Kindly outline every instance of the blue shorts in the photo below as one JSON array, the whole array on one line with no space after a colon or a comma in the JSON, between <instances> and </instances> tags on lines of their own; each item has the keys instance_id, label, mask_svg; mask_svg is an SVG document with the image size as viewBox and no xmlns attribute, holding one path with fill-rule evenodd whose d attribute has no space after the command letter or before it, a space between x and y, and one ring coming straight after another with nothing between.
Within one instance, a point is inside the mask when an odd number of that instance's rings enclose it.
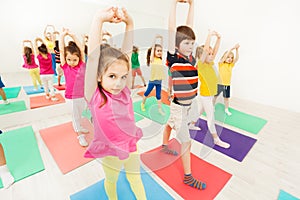
<instances>
[{"instance_id":1,"label":"blue shorts","mask_svg":"<svg viewBox=\"0 0 300 200\"><path fill-rule=\"evenodd\" d=\"M5 86L1 79L1 75L0 78L0 88L6 87Z\"/></svg>"},{"instance_id":2,"label":"blue shorts","mask_svg":"<svg viewBox=\"0 0 300 200\"><path fill-rule=\"evenodd\" d=\"M215 96L219 96L222 91L223 93L223 97L226 98L230 98L230 86L227 86L218 84L218 88L217 95Z\"/></svg>"}]
</instances>

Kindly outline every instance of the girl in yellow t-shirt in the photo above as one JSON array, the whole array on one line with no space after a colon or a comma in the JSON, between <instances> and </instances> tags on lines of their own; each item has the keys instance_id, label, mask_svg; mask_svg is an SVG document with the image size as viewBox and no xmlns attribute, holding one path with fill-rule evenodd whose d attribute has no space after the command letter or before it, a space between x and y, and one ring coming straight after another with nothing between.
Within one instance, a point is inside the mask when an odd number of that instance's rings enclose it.
<instances>
[{"instance_id":1,"label":"girl in yellow t-shirt","mask_svg":"<svg viewBox=\"0 0 300 200\"><path fill-rule=\"evenodd\" d=\"M156 87L156 98L158 102L158 111L161 115L165 115L164 111L162 110L161 95L162 80L163 80L165 75L162 60L162 54L163 40L162 36L158 35L157 35L153 43L152 47L148 49L147 58L147 65L151 67L151 72L149 81L147 89L144 94L143 99L141 105L141 109L142 111L146 111L145 106L146 100L149 94L150 94L154 87ZM156 40L157 40L160 39L160 44L156 44Z\"/></svg>"},{"instance_id":2,"label":"girl in yellow t-shirt","mask_svg":"<svg viewBox=\"0 0 300 200\"><path fill-rule=\"evenodd\" d=\"M199 47L197 47L196 54L198 73L199 78L201 83L200 86L200 116L205 110L207 118L207 125L209 130L212 135L215 145L225 148L229 148L231 145L221 140L218 135L215 127L214 118L214 110L213 99L217 92L217 76L215 71L213 67L214 63L214 60L220 45L220 34L215 31L209 31L205 44ZM214 47L210 47L211 39L213 36L217 37Z\"/></svg>"},{"instance_id":3,"label":"girl in yellow t-shirt","mask_svg":"<svg viewBox=\"0 0 300 200\"><path fill-rule=\"evenodd\" d=\"M221 59L220 58L219 67L219 81L217 89L217 93L214 98L213 103L215 104L217 98L220 94L222 91L223 93L225 108L225 112L229 117L232 113L227 109L229 108L230 88L232 72L232 69L235 65L239 58L239 55L238 50L240 46L241 45L237 44L229 50L225 52ZM233 50L237 50L236 51L235 57L233 51Z\"/></svg>"}]
</instances>

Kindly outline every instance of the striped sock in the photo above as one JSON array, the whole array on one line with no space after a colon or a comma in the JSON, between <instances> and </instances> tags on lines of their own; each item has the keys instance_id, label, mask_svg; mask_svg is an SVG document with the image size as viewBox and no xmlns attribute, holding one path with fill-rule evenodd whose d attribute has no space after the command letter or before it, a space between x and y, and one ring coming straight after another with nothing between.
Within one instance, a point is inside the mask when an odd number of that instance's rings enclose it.
<instances>
[{"instance_id":1,"label":"striped sock","mask_svg":"<svg viewBox=\"0 0 300 200\"><path fill-rule=\"evenodd\" d=\"M173 150L168 148L168 145L162 145L162 147L161 151L167 154L176 155L174 156L178 155L177 151Z\"/></svg>"},{"instance_id":2,"label":"striped sock","mask_svg":"<svg viewBox=\"0 0 300 200\"><path fill-rule=\"evenodd\" d=\"M190 174L185 174L184 177L184 183L188 185L197 189L202 190L206 188L206 184L205 183L200 181L196 179Z\"/></svg>"}]
</instances>

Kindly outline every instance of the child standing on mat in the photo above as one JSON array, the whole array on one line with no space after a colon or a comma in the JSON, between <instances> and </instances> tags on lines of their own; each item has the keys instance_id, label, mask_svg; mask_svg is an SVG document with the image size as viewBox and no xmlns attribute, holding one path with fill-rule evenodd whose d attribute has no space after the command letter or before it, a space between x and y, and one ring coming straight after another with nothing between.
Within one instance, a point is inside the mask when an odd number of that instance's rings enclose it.
<instances>
[{"instance_id":1,"label":"child standing on mat","mask_svg":"<svg viewBox=\"0 0 300 200\"><path fill-rule=\"evenodd\" d=\"M191 157L190 153L191 143L188 124L191 113L191 107L193 100L197 95L198 79L197 68L194 66L196 62L192 55L195 39L195 35L192 29L194 10L194 4L193 0L181 1L183 0L173 0L172 2L169 20L169 39L167 57L167 65L171 71L172 79L172 89L174 98L170 105L170 116L163 133L163 143L161 151L170 154L177 155L177 152L168 148L168 143L171 131L175 129L177 138L181 143L181 158L184 170L183 183L197 189L201 190L206 188L206 184L198 180L192 176L191 165ZM189 3L189 8L186 26L180 26L176 28L176 7L178 2Z\"/></svg>"},{"instance_id":2,"label":"child standing on mat","mask_svg":"<svg viewBox=\"0 0 300 200\"><path fill-rule=\"evenodd\" d=\"M6 160L4 152L4 150L1 143L0 144L0 179L2 180L3 186L6 189L10 187L14 182L15 181L14 178L10 172L6 164ZM1 129L0 131L0 135L2 133Z\"/></svg>"},{"instance_id":3,"label":"child standing on mat","mask_svg":"<svg viewBox=\"0 0 300 200\"><path fill-rule=\"evenodd\" d=\"M59 33L60 32L56 31L52 34L54 34L55 41L55 45L54 50L55 55L56 71L57 74L58 86L62 86L61 81L61 79L63 75L63 71L60 65L61 63L60 59L59 42Z\"/></svg>"},{"instance_id":4,"label":"child standing on mat","mask_svg":"<svg viewBox=\"0 0 300 200\"><path fill-rule=\"evenodd\" d=\"M23 43L23 57L24 61L23 68L25 68L29 70L29 73L31 77L34 88L34 90L38 90L38 86L37 84L38 82L41 88L42 86L42 82L40 76L40 71L39 67L35 62L35 55L34 55L32 42L29 40L24 40Z\"/></svg>"},{"instance_id":5,"label":"child standing on mat","mask_svg":"<svg viewBox=\"0 0 300 200\"><path fill-rule=\"evenodd\" d=\"M141 79L145 87L146 85L146 83L141 71L139 59L139 50L137 46L133 46L133 48L131 58L132 74L132 87L130 88L134 89L134 87L135 79L136 75L140 76Z\"/></svg>"},{"instance_id":6,"label":"child standing on mat","mask_svg":"<svg viewBox=\"0 0 300 200\"><path fill-rule=\"evenodd\" d=\"M7 105L8 103L9 105L9 101L7 99L6 94L3 88L5 87L5 86L1 79L1 75L0 78L0 96L2 97L3 103Z\"/></svg>"},{"instance_id":7,"label":"child standing on mat","mask_svg":"<svg viewBox=\"0 0 300 200\"><path fill-rule=\"evenodd\" d=\"M37 58L39 62L40 68L40 75L41 79L44 89L46 95L46 99L51 99L51 101L58 101L58 98L55 97L55 91L53 85L53 76L54 72L52 66L52 59L51 55L48 51L48 49L41 38L36 38L35 40L35 44L36 52L38 52ZM49 92L50 89L50 94Z\"/></svg>"},{"instance_id":8,"label":"child standing on mat","mask_svg":"<svg viewBox=\"0 0 300 200\"><path fill-rule=\"evenodd\" d=\"M229 50L225 52L221 59L220 58L219 67L219 82L218 87L217 94L214 98L213 102L215 106L215 103L217 98L220 94L222 91L223 93L225 108L225 112L229 117L232 113L227 109L229 108L230 88L232 72L232 69L235 65L239 58L239 52L238 50L240 46L241 45L237 44ZM235 50L235 57L234 55L233 50Z\"/></svg>"},{"instance_id":9,"label":"child standing on mat","mask_svg":"<svg viewBox=\"0 0 300 200\"><path fill-rule=\"evenodd\" d=\"M92 114L94 125L94 138L87 151L84 157L102 158L102 165L105 175L104 187L108 198L113 200L118 199L117 194L117 182L120 171L124 167L126 175L136 199L145 200L146 198L144 187L140 175L140 160L137 151L137 142L142 136L142 130L135 125L134 115L132 101L130 94L131 80L130 56L133 44L133 21L126 9L122 8L121 13L117 8L111 7L97 13L92 24L89 41L89 55L85 80L85 96ZM102 27L105 22L115 23L124 22L126 26L125 34L121 51L106 44L101 44L102 38Z\"/></svg>"},{"instance_id":10,"label":"child standing on mat","mask_svg":"<svg viewBox=\"0 0 300 200\"><path fill-rule=\"evenodd\" d=\"M47 25L44 30L44 42L48 49L48 50L51 55L52 61L52 67L55 75L57 75L56 72L55 54L54 50L55 44L55 34L54 36L55 29L54 25ZM53 30L50 30L51 29Z\"/></svg>"},{"instance_id":11,"label":"child standing on mat","mask_svg":"<svg viewBox=\"0 0 300 200\"><path fill-rule=\"evenodd\" d=\"M214 60L219 48L220 44L220 38L221 38L220 34L215 31L209 31L205 44L201 46L196 48L196 55L198 70L198 75L201 83L200 88L200 116L205 110L207 118L207 125L209 130L212 135L214 142L214 144L224 148L229 148L230 144L222 141L219 137L216 130L214 120L214 110L213 99L217 92L217 76L213 66L214 66ZM213 48L210 46L212 37L217 37L215 44Z\"/></svg>"},{"instance_id":12,"label":"child standing on mat","mask_svg":"<svg viewBox=\"0 0 300 200\"><path fill-rule=\"evenodd\" d=\"M162 54L163 40L162 36L156 36L155 38L152 47L148 49L147 56L147 66L150 66L151 68L150 78L147 89L144 94L143 99L141 105L141 109L142 111L146 111L145 106L146 100L149 94L150 94L154 87L156 88L156 97L158 104L158 110L161 115L165 115L164 111L162 109L161 95L162 81L165 75L164 72L162 61ZM159 44L156 44L157 40L161 40Z\"/></svg>"},{"instance_id":13,"label":"child standing on mat","mask_svg":"<svg viewBox=\"0 0 300 200\"><path fill-rule=\"evenodd\" d=\"M60 39L60 54L61 68L63 69L66 81L65 98L72 100L72 111L73 109L72 118L72 122L74 130L78 136L79 144L84 147L89 145L85 138L84 134L90 132L81 126L81 117L84 110L86 106L86 103L84 97L84 83L86 66L85 62L83 46L80 42L76 36L67 29L64 29ZM65 36L69 36L74 40L69 42L68 46L65 45Z\"/></svg>"}]
</instances>

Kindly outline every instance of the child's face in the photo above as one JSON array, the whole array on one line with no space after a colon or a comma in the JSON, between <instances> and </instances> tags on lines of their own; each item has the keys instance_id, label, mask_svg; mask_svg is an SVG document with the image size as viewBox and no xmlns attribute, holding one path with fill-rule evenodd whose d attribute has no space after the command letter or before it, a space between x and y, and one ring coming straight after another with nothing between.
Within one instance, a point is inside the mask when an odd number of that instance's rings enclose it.
<instances>
[{"instance_id":1,"label":"child's face","mask_svg":"<svg viewBox=\"0 0 300 200\"><path fill-rule=\"evenodd\" d=\"M79 58L78 56L74 54L70 54L69 52L66 52L66 60L67 64L71 67L73 67L77 66L79 62Z\"/></svg>"},{"instance_id":2,"label":"child's face","mask_svg":"<svg viewBox=\"0 0 300 200\"><path fill-rule=\"evenodd\" d=\"M194 47L194 45L195 41L193 40L186 39L182 41L181 41L178 48L178 51L182 54L186 56L190 56L192 54Z\"/></svg>"},{"instance_id":3,"label":"child's face","mask_svg":"<svg viewBox=\"0 0 300 200\"><path fill-rule=\"evenodd\" d=\"M208 55L206 57L205 62L208 63L213 62L213 49L210 47L209 46Z\"/></svg>"},{"instance_id":4,"label":"child's face","mask_svg":"<svg viewBox=\"0 0 300 200\"><path fill-rule=\"evenodd\" d=\"M156 47L155 50L155 55L154 53L155 57L161 58L162 56L162 48L160 47Z\"/></svg>"},{"instance_id":5,"label":"child's face","mask_svg":"<svg viewBox=\"0 0 300 200\"><path fill-rule=\"evenodd\" d=\"M230 53L225 60L226 63L232 63L234 58L233 54L231 53Z\"/></svg>"},{"instance_id":6,"label":"child's face","mask_svg":"<svg viewBox=\"0 0 300 200\"><path fill-rule=\"evenodd\" d=\"M104 73L101 79L101 85L103 89L110 93L115 95L120 93L125 87L127 82L128 76L128 67L126 62L121 60L116 60L118 61L113 62Z\"/></svg>"}]
</instances>

